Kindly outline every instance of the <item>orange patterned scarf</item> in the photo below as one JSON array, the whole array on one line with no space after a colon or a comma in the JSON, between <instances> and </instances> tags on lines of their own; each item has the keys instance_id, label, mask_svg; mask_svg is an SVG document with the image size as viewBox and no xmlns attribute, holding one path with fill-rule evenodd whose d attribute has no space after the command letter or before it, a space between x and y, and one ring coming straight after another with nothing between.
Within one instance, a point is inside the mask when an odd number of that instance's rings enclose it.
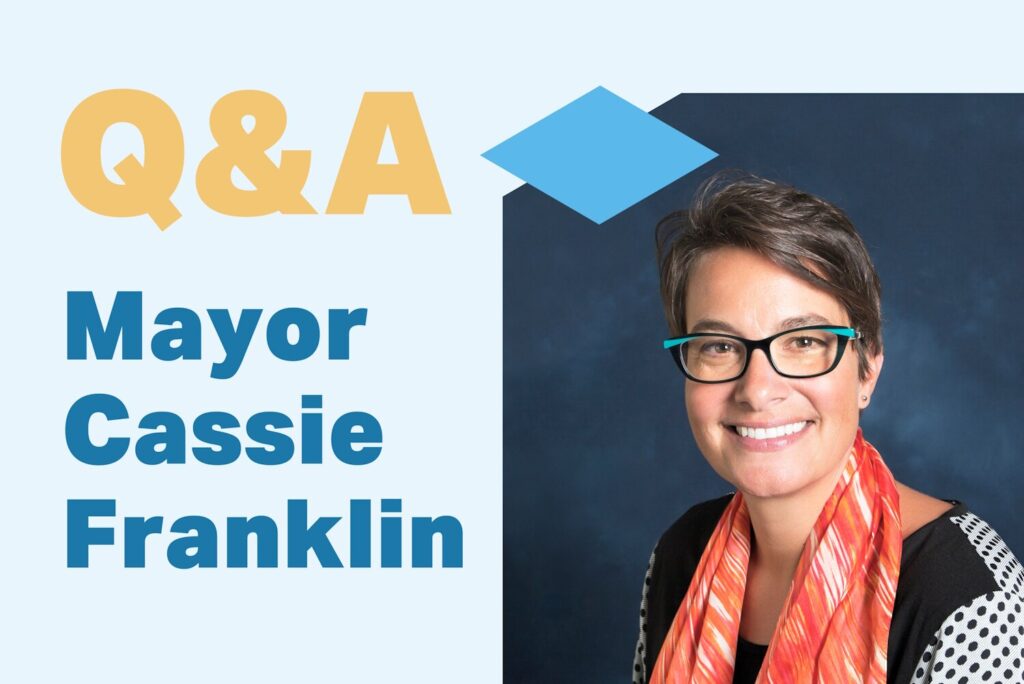
<instances>
[{"instance_id":1,"label":"orange patterned scarf","mask_svg":"<svg viewBox=\"0 0 1024 684\"><path fill-rule=\"evenodd\" d=\"M756 682L777 684L799 682L867 682L886 683L887 646L902 549L899 497L894 479L875 448L865 441L859 429L854 444L838 483L816 521L798 563L791 587ZM743 496L738 492L725 510L712 535L666 637L653 670L650 682L730 684L732 680L750 549L750 517Z\"/></svg>"}]
</instances>

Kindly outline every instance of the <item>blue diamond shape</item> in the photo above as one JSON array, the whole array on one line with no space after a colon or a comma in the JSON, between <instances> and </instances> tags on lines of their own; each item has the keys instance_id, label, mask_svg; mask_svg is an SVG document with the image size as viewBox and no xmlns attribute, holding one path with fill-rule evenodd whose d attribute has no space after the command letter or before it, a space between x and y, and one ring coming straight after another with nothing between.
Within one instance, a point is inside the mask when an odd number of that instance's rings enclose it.
<instances>
[{"instance_id":1,"label":"blue diamond shape","mask_svg":"<svg viewBox=\"0 0 1024 684\"><path fill-rule=\"evenodd\" d=\"M600 224L714 158L716 153L604 88L598 87L486 152L482 156L595 222Z\"/></svg>"}]
</instances>

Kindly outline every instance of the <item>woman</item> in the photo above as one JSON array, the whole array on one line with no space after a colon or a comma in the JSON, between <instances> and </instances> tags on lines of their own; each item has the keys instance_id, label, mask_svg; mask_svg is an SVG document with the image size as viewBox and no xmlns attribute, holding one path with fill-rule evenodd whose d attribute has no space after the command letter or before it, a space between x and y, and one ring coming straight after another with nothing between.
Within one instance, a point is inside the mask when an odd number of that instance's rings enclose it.
<instances>
[{"instance_id":1,"label":"woman","mask_svg":"<svg viewBox=\"0 0 1024 684\"><path fill-rule=\"evenodd\" d=\"M862 241L841 209L794 188L752 177L712 180L699 191L691 212L667 217L658 228L662 295L672 337L664 343L685 377L685 404L696 443L714 470L735 487L737 493L692 507L660 538L647 569L634 671L635 682L1024 682L1024 570L996 533L958 502L939 500L898 483L859 429L859 414L868 407L883 365L879 280Z\"/></svg>"}]
</instances>

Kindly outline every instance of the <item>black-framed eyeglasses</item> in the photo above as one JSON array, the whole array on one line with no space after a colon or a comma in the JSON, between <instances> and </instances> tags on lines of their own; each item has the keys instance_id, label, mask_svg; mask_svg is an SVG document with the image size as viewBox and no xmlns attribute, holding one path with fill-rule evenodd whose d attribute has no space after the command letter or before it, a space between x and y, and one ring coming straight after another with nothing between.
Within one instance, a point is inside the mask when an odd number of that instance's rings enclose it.
<instances>
[{"instance_id":1,"label":"black-framed eyeglasses","mask_svg":"<svg viewBox=\"0 0 1024 684\"><path fill-rule=\"evenodd\" d=\"M702 383L721 383L733 381L743 376L747 369L754 350L760 349L765 353L771 366L779 375L789 378L809 378L827 374L837 367L842 358L848 342L863 337L854 328L822 325L814 325L787 330L757 341L720 333L695 333L682 337L665 340L664 345L681 371L690 379Z\"/></svg>"}]
</instances>

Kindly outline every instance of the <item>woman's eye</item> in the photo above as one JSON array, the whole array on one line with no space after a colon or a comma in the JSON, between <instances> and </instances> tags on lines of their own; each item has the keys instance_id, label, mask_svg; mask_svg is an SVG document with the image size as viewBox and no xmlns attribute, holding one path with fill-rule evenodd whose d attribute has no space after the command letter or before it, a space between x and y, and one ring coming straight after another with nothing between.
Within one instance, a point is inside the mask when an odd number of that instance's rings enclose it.
<instances>
[{"instance_id":1,"label":"woman's eye","mask_svg":"<svg viewBox=\"0 0 1024 684\"><path fill-rule=\"evenodd\" d=\"M816 338L807 336L802 336L791 339L791 345L794 349L801 350L806 350L819 348L823 345L822 341Z\"/></svg>"},{"instance_id":2,"label":"woman's eye","mask_svg":"<svg viewBox=\"0 0 1024 684\"><path fill-rule=\"evenodd\" d=\"M734 351L734 347L732 343L724 341L714 341L703 344L700 351L705 354L716 355L722 355L731 353Z\"/></svg>"}]
</instances>

